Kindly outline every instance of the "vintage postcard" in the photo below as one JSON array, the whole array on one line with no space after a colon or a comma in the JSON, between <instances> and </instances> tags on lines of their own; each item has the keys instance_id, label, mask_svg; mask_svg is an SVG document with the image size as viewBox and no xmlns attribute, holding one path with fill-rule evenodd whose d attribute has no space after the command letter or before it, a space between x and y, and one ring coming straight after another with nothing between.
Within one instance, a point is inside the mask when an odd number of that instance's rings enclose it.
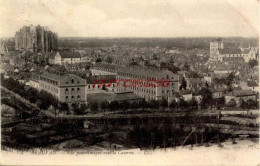
<instances>
[{"instance_id":1,"label":"vintage postcard","mask_svg":"<svg viewBox=\"0 0 260 166\"><path fill-rule=\"evenodd\" d=\"M259 0L253 0L136 0L0 0L0 52L1 68L0 72L1 86L1 146L0 165L177 165L255 165L260 165L259 126Z\"/></svg>"}]
</instances>

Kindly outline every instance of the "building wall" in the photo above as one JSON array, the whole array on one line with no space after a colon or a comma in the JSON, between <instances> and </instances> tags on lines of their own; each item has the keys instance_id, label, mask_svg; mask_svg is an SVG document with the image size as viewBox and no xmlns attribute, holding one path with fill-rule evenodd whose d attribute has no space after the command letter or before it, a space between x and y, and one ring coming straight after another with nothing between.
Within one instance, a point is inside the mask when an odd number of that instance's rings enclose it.
<instances>
[{"instance_id":1,"label":"building wall","mask_svg":"<svg viewBox=\"0 0 260 166\"><path fill-rule=\"evenodd\" d=\"M251 95L249 96L238 96L240 97L232 96L225 96L225 104L227 104L231 101L230 100L234 99L236 101L237 107L239 107L241 103L242 102L240 102L242 98L244 101L247 101L251 99L255 101L256 101L256 95Z\"/></svg>"},{"instance_id":2,"label":"building wall","mask_svg":"<svg viewBox=\"0 0 260 166\"><path fill-rule=\"evenodd\" d=\"M38 90L39 90L39 82L33 81L35 80L30 80L29 82L29 86L30 86Z\"/></svg>"},{"instance_id":3,"label":"building wall","mask_svg":"<svg viewBox=\"0 0 260 166\"><path fill-rule=\"evenodd\" d=\"M94 75L116 75L116 72L114 71L106 71L105 69L101 70L103 69L99 69L91 68L90 70L93 76Z\"/></svg>"},{"instance_id":4,"label":"building wall","mask_svg":"<svg viewBox=\"0 0 260 166\"><path fill-rule=\"evenodd\" d=\"M40 80L39 81L39 88L40 90L44 90L55 96L61 102L65 102L69 104L70 105L73 103L78 103L76 104L84 103L86 102L85 85L85 80L75 76L70 76L66 77L66 79L59 80L55 80L41 76ZM73 83L72 81L73 79Z\"/></svg>"},{"instance_id":5,"label":"building wall","mask_svg":"<svg viewBox=\"0 0 260 166\"><path fill-rule=\"evenodd\" d=\"M144 75L136 76L140 73L132 74L120 72L119 72L116 78L118 79L116 80L142 80L143 82L143 84L146 80L157 79L170 79L170 83L169 86L165 87L160 86L158 87L140 87L137 85L135 86L125 87L124 82L122 81L119 82L119 87L118 85L117 90L118 92L131 91L135 94L148 100L154 99L155 100L160 100L164 98L167 99L172 95L172 92L177 91L178 91L179 87L179 82L177 81L173 81L174 77L175 79L176 77L173 73L170 75L163 75L163 72L161 76L153 77ZM129 82L126 84L128 85L131 83Z\"/></svg>"}]
</instances>

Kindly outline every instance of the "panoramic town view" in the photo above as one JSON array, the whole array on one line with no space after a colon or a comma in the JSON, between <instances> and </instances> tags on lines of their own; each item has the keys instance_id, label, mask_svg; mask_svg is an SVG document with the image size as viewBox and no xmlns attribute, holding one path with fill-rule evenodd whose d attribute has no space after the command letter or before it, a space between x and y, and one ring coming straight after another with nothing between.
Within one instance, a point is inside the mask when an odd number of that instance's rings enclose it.
<instances>
[{"instance_id":1,"label":"panoramic town view","mask_svg":"<svg viewBox=\"0 0 260 166\"><path fill-rule=\"evenodd\" d=\"M257 146L259 138L259 47L258 37L236 35L228 36L224 35L192 36L138 37L90 37L83 35L67 35L52 26L35 22L29 23L25 22L16 28L10 37L0 38L1 76L1 151L30 151L34 149L62 151L86 151L90 152L117 151L136 149L143 151L150 151L185 148L190 150L215 147L221 149L246 144L247 148Z\"/></svg>"}]
</instances>

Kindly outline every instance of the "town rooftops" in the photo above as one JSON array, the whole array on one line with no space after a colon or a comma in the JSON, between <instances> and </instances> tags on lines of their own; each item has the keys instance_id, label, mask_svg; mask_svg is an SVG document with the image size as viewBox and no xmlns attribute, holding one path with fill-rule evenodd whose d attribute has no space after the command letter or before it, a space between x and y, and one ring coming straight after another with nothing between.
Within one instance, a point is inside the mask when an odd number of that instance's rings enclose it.
<instances>
[{"instance_id":1,"label":"town rooftops","mask_svg":"<svg viewBox=\"0 0 260 166\"><path fill-rule=\"evenodd\" d=\"M37 82L39 81L40 76L37 74L33 73L31 76L30 80Z\"/></svg>"},{"instance_id":2,"label":"town rooftops","mask_svg":"<svg viewBox=\"0 0 260 166\"><path fill-rule=\"evenodd\" d=\"M222 42L222 38L217 38L212 41L213 42Z\"/></svg>"},{"instance_id":3,"label":"town rooftops","mask_svg":"<svg viewBox=\"0 0 260 166\"><path fill-rule=\"evenodd\" d=\"M50 59L54 59L57 53L58 52L49 52L51 53L47 53L47 57Z\"/></svg>"},{"instance_id":4,"label":"town rooftops","mask_svg":"<svg viewBox=\"0 0 260 166\"><path fill-rule=\"evenodd\" d=\"M114 71L116 70L118 66L116 65L111 64L107 63L105 63L99 62L101 63L96 63L95 66L92 67L95 69L101 69L105 70Z\"/></svg>"},{"instance_id":5,"label":"town rooftops","mask_svg":"<svg viewBox=\"0 0 260 166\"><path fill-rule=\"evenodd\" d=\"M198 78L190 78L189 81L189 83L193 85L197 84L201 84L205 83Z\"/></svg>"},{"instance_id":6,"label":"town rooftops","mask_svg":"<svg viewBox=\"0 0 260 166\"><path fill-rule=\"evenodd\" d=\"M86 82L87 84L91 84L98 83L96 84L101 83L115 83L116 81L116 76L114 75L101 75L99 76L90 76L86 78Z\"/></svg>"},{"instance_id":7,"label":"town rooftops","mask_svg":"<svg viewBox=\"0 0 260 166\"><path fill-rule=\"evenodd\" d=\"M181 95L185 95L192 94L192 91L190 90L181 90L179 91Z\"/></svg>"},{"instance_id":8,"label":"town rooftops","mask_svg":"<svg viewBox=\"0 0 260 166\"><path fill-rule=\"evenodd\" d=\"M251 90L234 90L234 91L227 93L226 96L234 96L238 97L245 96L249 96L256 95L256 93Z\"/></svg>"},{"instance_id":9,"label":"town rooftops","mask_svg":"<svg viewBox=\"0 0 260 166\"><path fill-rule=\"evenodd\" d=\"M252 81L247 81L247 86L250 87L258 87L258 85L255 81L251 80Z\"/></svg>"},{"instance_id":10,"label":"town rooftops","mask_svg":"<svg viewBox=\"0 0 260 166\"><path fill-rule=\"evenodd\" d=\"M229 48L227 49L220 49L219 52L221 54L242 54L241 49L235 48Z\"/></svg>"},{"instance_id":11,"label":"town rooftops","mask_svg":"<svg viewBox=\"0 0 260 166\"><path fill-rule=\"evenodd\" d=\"M46 72L40 75L42 77L48 78L52 80L60 81L69 76L69 74L65 73L64 74L60 73L62 74L58 74Z\"/></svg>"},{"instance_id":12,"label":"town rooftops","mask_svg":"<svg viewBox=\"0 0 260 166\"><path fill-rule=\"evenodd\" d=\"M209 88L209 89L212 93L219 92L225 92L226 90L226 88L222 87L218 87L220 88Z\"/></svg>"},{"instance_id":13,"label":"town rooftops","mask_svg":"<svg viewBox=\"0 0 260 166\"><path fill-rule=\"evenodd\" d=\"M250 49L245 49L241 52L244 54L248 54L250 51Z\"/></svg>"},{"instance_id":14,"label":"town rooftops","mask_svg":"<svg viewBox=\"0 0 260 166\"><path fill-rule=\"evenodd\" d=\"M65 86L63 85L69 86L73 85L82 86L86 84L85 82L86 82L85 80L75 75L66 73L56 74L54 73L46 72L42 74L41 73L39 80L41 80L51 82L51 83L57 81L55 82L60 82L60 84L56 84L56 85ZM77 82L74 83L74 79L76 81L77 79ZM66 80L66 85L65 83Z\"/></svg>"},{"instance_id":15,"label":"town rooftops","mask_svg":"<svg viewBox=\"0 0 260 166\"><path fill-rule=\"evenodd\" d=\"M122 67L118 69L117 72L118 75L122 75L122 73L125 73L134 75L134 77L138 78L138 76L153 77L159 77L165 79L167 79L167 74L169 78L168 79L176 81L178 81L178 75L171 72L172 71L164 70L160 70L152 68L147 68L133 67ZM172 75L174 75L174 78L172 78Z\"/></svg>"},{"instance_id":16,"label":"town rooftops","mask_svg":"<svg viewBox=\"0 0 260 166\"><path fill-rule=\"evenodd\" d=\"M62 58L81 58L80 54L78 53L80 52L66 51L63 51L59 52L59 53Z\"/></svg>"},{"instance_id":17,"label":"town rooftops","mask_svg":"<svg viewBox=\"0 0 260 166\"><path fill-rule=\"evenodd\" d=\"M178 71L176 72L180 75L183 75L187 73L187 71L185 70L181 70L183 71Z\"/></svg>"}]
</instances>

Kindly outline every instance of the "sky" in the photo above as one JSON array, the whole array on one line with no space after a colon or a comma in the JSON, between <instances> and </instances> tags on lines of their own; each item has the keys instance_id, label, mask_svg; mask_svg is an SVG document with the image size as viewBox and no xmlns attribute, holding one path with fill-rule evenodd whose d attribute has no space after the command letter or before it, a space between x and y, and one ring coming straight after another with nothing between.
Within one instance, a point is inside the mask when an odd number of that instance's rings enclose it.
<instances>
[{"instance_id":1,"label":"sky","mask_svg":"<svg viewBox=\"0 0 260 166\"><path fill-rule=\"evenodd\" d=\"M59 37L227 37L231 36L250 37L258 37L259 33L259 2L256 0L0 0L0 37L14 37L16 31L25 25L37 25L48 26L52 31L57 32Z\"/></svg>"}]
</instances>

